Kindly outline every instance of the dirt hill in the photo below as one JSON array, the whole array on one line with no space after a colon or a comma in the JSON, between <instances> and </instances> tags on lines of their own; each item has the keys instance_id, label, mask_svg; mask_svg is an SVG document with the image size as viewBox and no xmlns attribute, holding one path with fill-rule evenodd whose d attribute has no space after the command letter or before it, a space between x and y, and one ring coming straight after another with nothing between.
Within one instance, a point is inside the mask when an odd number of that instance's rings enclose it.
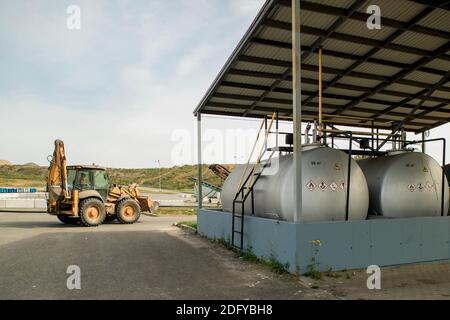
<instances>
[{"instance_id":1,"label":"dirt hill","mask_svg":"<svg viewBox=\"0 0 450 320\"><path fill-rule=\"evenodd\" d=\"M0 166L6 166L4 165L8 166L13 165L10 161L4 160L0 160Z\"/></svg>"}]
</instances>

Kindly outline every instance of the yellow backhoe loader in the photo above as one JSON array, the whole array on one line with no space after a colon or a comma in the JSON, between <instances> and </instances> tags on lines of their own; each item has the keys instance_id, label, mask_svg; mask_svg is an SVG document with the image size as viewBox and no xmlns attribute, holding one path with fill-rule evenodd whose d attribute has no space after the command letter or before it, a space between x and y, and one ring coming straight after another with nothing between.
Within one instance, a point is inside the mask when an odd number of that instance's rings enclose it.
<instances>
[{"instance_id":1,"label":"yellow backhoe loader","mask_svg":"<svg viewBox=\"0 0 450 320\"><path fill-rule=\"evenodd\" d=\"M47 189L48 193L47 210L49 214L57 216L60 221L66 224L77 224L81 222L84 226L91 227L99 226L105 222L111 222L116 219L123 224L135 224L140 218L141 214L154 213L160 205L147 197L141 196L136 184L125 187L112 185L106 169L94 165L90 166L67 166L64 143L58 139L55 143L54 155L49 157L50 164L47 181Z\"/></svg>"}]
</instances>

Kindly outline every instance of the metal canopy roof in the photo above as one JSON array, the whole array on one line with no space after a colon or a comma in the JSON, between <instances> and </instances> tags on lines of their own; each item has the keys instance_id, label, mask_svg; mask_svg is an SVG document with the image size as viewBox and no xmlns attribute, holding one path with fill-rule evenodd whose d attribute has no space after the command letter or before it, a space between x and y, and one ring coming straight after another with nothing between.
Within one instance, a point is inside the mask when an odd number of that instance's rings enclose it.
<instances>
[{"instance_id":1,"label":"metal canopy roof","mask_svg":"<svg viewBox=\"0 0 450 320\"><path fill-rule=\"evenodd\" d=\"M364 127L371 127L373 120L375 128L392 129L393 123L401 121L417 106L417 110L404 126L407 131L421 132L450 122L450 1L416 0L301 0L302 40L302 108L304 121L318 118L318 48L323 47L323 105L327 120L334 124ZM268 0L195 111L196 113L243 117L262 117L278 111L280 117L292 117L292 67L291 0ZM369 5L378 5L382 11L382 30L371 30L366 26L369 15L365 12Z\"/></svg>"}]
</instances>

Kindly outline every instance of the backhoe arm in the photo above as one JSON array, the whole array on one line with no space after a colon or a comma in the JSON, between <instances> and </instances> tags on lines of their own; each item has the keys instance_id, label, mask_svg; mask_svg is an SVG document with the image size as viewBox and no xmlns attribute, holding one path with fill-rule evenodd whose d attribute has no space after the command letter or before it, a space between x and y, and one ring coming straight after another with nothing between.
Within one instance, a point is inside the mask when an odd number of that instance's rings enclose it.
<instances>
[{"instance_id":1,"label":"backhoe arm","mask_svg":"<svg viewBox=\"0 0 450 320\"><path fill-rule=\"evenodd\" d=\"M52 159L50 164L47 181L47 189L49 194L48 203L48 209L49 213L56 212L57 210L57 204L58 200L62 200L70 198L68 191L67 180L67 168L65 150L63 141L59 140L55 140L55 147Z\"/></svg>"}]
</instances>

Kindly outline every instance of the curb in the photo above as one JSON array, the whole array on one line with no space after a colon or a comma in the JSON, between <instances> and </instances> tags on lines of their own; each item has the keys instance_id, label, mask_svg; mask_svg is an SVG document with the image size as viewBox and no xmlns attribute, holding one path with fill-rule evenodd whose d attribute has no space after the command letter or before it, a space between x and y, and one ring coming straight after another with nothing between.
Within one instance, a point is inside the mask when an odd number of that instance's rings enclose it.
<instances>
[{"instance_id":1,"label":"curb","mask_svg":"<svg viewBox=\"0 0 450 320\"><path fill-rule=\"evenodd\" d=\"M191 233L196 234L198 233L198 231L192 227L186 225L180 224L175 224L175 226L185 231L187 231Z\"/></svg>"}]
</instances>

